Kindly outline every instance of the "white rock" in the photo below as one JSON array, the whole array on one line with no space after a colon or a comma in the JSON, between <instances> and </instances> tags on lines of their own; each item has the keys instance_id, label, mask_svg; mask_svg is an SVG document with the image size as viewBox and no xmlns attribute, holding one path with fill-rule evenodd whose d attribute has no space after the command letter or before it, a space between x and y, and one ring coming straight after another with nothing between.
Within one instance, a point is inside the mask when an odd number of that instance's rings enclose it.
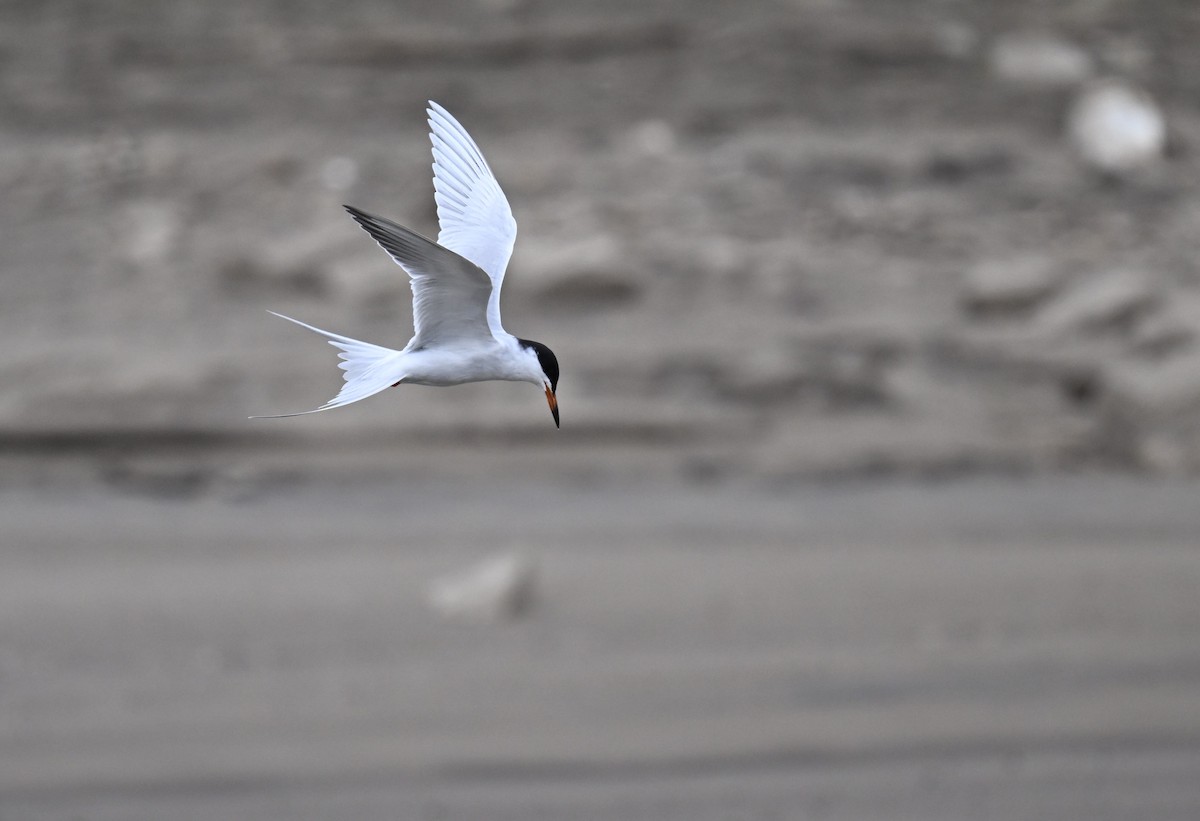
<instances>
[{"instance_id":1,"label":"white rock","mask_svg":"<svg viewBox=\"0 0 1200 821\"><path fill-rule=\"evenodd\" d=\"M1162 156L1166 140L1166 127L1163 115L1151 97L1142 90L1117 81L1106 81L1085 89L1073 104L1068 117L1068 134L1076 149L1087 162L1104 172L1121 173L1147 165Z\"/></svg>"},{"instance_id":2,"label":"white rock","mask_svg":"<svg viewBox=\"0 0 1200 821\"><path fill-rule=\"evenodd\" d=\"M530 557L520 553L507 553L492 557L458 574L435 581L430 585L429 600L432 607L446 617L477 621L497 621L521 616L531 606L535 590L536 569Z\"/></svg>"},{"instance_id":3,"label":"white rock","mask_svg":"<svg viewBox=\"0 0 1200 821\"><path fill-rule=\"evenodd\" d=\"M989 54L989 67L994 76L1006 82L1036 87L1059 87L1075 85L1089 79L1093 70L1092 60L1083 50L1071 43L1048 34L1040 33L1011 33L1000 36L993 44Z\"/></svg>"}]
</instances>

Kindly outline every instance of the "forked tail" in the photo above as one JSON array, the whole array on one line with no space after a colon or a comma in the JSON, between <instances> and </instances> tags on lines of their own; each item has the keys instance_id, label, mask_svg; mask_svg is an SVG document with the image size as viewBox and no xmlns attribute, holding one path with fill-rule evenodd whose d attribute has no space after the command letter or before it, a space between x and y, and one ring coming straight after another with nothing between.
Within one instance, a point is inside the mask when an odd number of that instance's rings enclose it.
<instances>
[{"instance_id":1,"label":"forked tail","mask_svg":"<svg viewBox=\"0 0 1200 821\"><path fill-rule=\"evenodd\" d=\"M268 312L292 322L326 337L329 343L340 350L338 357L344 361L338 365L344 372L345 383L339 393L327 403L315 409L301 412L266 416L253 416L249 418L281 418L315 413L344 406L366 398L394 385L403 379L404 375L400 362L402 356L401 352L332 333L273 311Z\"/></svg>"}]
</instances>

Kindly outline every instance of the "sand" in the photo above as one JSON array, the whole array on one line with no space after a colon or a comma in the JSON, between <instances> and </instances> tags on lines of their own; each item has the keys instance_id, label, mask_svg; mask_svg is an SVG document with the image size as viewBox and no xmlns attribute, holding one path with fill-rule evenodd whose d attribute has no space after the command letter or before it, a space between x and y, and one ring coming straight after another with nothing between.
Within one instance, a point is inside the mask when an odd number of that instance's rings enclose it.
<instances>
[{"instance_id":1,"label":"sand","mask_svg":"<svg viewBox=\"0 0 1200 821\"><path fill-rule=\"evenodd\" d=\"M15 818L731 818L1191 818L1200 808L1200 569L1196 485L1108 479L979 480L923 485L682 486L657 482L576 485L469 478L425 484L379 476L372 482L314 474L299 487L167 500L109 487L0 497L9 542L0 576L3 690L0 699L0 814ZM447 620L427 604L430 583L485 556L523 550L537 567L537 594L527 614L510 622L468 623Z\"/></svg>"}]
</instances>

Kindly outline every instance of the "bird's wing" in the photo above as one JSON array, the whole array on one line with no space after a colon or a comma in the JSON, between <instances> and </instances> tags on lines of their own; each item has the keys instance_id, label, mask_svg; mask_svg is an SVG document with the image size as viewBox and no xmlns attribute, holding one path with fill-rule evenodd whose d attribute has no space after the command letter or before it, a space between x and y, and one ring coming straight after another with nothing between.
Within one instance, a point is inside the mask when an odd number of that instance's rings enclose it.
<instances>
[{"instance_id":1,"label":"bird's wing","mask_svg":"<svg viewBox=\"0 0 1200 821\"><path fill-rule=\"evenodd\" d=\"M517 229L509 204L478 147L464 128L440 105L430 100L427 111L433 148L435 200L440 227L438 243L476 264L490 277L493 284L486 317L492 332L496 337L504 333L500 318L499 299L506 268L513 250Z\"/></svg>"},{"instance_id":2,"label":"bird's wing","mask_svg":"<svg viewBox=\"0 0 1200 821\"><path fill-rule=\"evenodd\" d=\"M488 320L488 304L493 288L490 278L478 265L454 252L390 220L368 214L351 206L344 206L352 217L410 276L413 295L414 336L409 349L446 346L466 342L492 342L493 337Z\"/></svg>"}]
</instances>

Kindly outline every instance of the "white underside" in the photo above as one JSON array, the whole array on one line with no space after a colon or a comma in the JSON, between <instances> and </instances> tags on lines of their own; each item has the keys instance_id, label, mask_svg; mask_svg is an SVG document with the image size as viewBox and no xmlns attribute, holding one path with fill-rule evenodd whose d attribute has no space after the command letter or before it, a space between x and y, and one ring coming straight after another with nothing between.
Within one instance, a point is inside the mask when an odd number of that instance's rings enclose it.
<instances>
[{"instance_id":1,"label":"white underside","mask_svg":"<svg viewBox=\"0 0 1200 821\"><path fill-rule=\"evenodd\" d=\"M309 411L254 418L277 418L314 413L348 405L400 384L416 384L434 386L449 386L482 381L522 381L542 386L543 375L535 353L522 347L516 338L508 334L484 344L475 343L453 346L398 351L336 334L280 314L274 314L324 336L330 344L339 349L345 384L335 397L320 407Z\"/></svg>"},{"instance_id":2,"label":"white underside","mask_svg":"<svg viewBox=\"0 0 1200 821\"><path fill-rule=\"evenodd\" d=\"M400 352L394 366L403 373L402 381L406 383L437 386L447 386L482 381L525 381L540 385L542 381L540 373L531 373L528 355L521 349L515 337L508 336L487 347L472 347L455 350L445 348Z\"/></svg>"}]
</instances>

